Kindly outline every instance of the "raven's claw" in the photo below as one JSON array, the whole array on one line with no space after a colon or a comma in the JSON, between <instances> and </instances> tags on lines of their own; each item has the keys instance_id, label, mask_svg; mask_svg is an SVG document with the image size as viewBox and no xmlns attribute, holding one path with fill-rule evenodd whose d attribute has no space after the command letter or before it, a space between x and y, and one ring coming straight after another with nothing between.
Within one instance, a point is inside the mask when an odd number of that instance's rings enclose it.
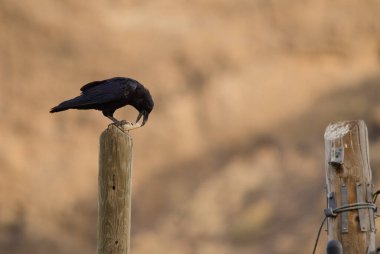
<instances>
[{"instance_id":1,"label":"raven's claw","mask_svg":"<svg viewBox=\"0 0 380 254\"><path fill-rule=\"evenodd\" d=\"M142 126L142 124L136 123L134 124L125 120L121 120L121 121L118 120L112 116L106 116L114 122L109 125L109 126L112 125L116 126L118 128L122 131L127 131L131 130L136 129Z\"/></svg>"},{"instance_id":2,"label":"raven's claw","mask_svg":"<svg viewBox=\"0 0 380 254\"><path fill-rule=\"evenodd\" d=\"M122 126L127 124L131 124L131 123L125 120L122 120L118 122L117 125Z\"/></svg>"},{"instance_id":3,"label":"raven's claw","mask_svg":"<svg viewBox=\"0 0 380 254\"><path fill-rule=\"evenodd\" d=\"M113 125L117 127L123 127L125 125L130 124L132 123L125 121L127 120L123 120L121 121L117 121L113 122L108 125L109 126Z\"/></svg>"},{"instance_id":4,"label":"raven's claw","mask_svg":"<svg viewBox=\"0 0 380 254\"><path fill-rule=\"evenodd\" d=\"M109 124L109 126L112 125L116 126L118 128L122 131L128 131L136 129L141 127L142 125L139 123L133 123L123 120L121 121L120 121Z\"/></svg>"}]
</instances>

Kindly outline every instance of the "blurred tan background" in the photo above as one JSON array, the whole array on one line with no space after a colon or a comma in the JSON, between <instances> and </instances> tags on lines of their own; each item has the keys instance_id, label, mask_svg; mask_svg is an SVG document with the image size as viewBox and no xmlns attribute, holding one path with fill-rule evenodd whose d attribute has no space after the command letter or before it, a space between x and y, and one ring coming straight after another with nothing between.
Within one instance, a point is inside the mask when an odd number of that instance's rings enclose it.
<instances>
[{"instance_id":1,"label":"blurred tan background","mask_svg":"<svg viewBox=\"0 0 380 254\"><path fill-rule=\"evenodd\" d=\"M146 126L134 132L132 250L133 254L195 254L310 253L325 206L324 191L324 153L323 134L328 122L345 119L364 119L369 127L371 160L375 184L380 187L380 32L380 2L376 0L316 0L312 1L268 0L196 0L192 1L100 0L94 1L0 0L0 253L58 253L75 253L88 254L96 252L98 137L110 122L98 111L69 111L52 115L48 113L50 108L63 100L79 95L79 88L87 82L118 76L128 76L137 79L151 90L156 105ZM134 120L137 114L133 108L123 108L116 113L117 118ZM323 231L319 253L324 253L325 233Z\"/></svg>"}]
</instances>

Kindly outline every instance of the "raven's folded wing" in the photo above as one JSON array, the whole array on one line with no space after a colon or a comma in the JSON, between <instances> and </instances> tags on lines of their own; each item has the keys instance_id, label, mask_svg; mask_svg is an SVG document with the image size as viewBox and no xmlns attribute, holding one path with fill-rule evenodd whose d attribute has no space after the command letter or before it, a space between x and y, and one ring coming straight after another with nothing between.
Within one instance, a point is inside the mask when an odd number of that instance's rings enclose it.
<instances>
[{"instance_id":1,"label":"raven's folded wing","mask_svg":"<svg viewBox=\"0 0 380 254\"><path fill-rule=\"evenodd\" d=\"M120 77L117 77L113 78L100 81L95 81L88 83L80 88L80 91L84 92L89 89L99 85L110 83L137 83L137 81L133 80L134 79ZM137 87L135 85L131 85L135 88Z\"/></svg>"},{"instance_id":2,"label":"raven's folded wing","mask_svg":"<svg viewBox=\"0 0 380 254\"><path fill-rule=\"evenodd\" d=\"M129 78L123 78L117 77L115 78L109 79L101 81L95 81L87 84L83 86L80 90L82 91L81 95L69 100L64 101L57 106L52 108L50 112L57 112L69 109L71 108L76 109L101 109L105 107L108 107L109 103L116 105L120 104L122 105L132 99L134 93L139 83Z\"/></svg>"},{"instance_id":3,"label":"raven's folded wing","mask_svg":"<svg viewBox=\"0 0 380 254\"><path fill-rule=\"evenodd\" d=\"M95 81L88 83L80 88L80 91L84 92L86 90L90 88L98 85L103 83L104 82L106 81L104 80L102 81Z\"/></svg>"},{"instance_id":4,"label":"raven's folded wing","mask_svg":"<svg viewBox=\"0 0 380 254\"><path fill-rule=\"evenodd\" d=\"M108 80L92 82L88 84L81 88L82 92L81 96L83 101L87 104L99 104L106 103L114 101L126 99L128 96L134 92L137 86L136 82L132 82L128 79L122 78L114 78Z\"/></svg>"}]
</instances>

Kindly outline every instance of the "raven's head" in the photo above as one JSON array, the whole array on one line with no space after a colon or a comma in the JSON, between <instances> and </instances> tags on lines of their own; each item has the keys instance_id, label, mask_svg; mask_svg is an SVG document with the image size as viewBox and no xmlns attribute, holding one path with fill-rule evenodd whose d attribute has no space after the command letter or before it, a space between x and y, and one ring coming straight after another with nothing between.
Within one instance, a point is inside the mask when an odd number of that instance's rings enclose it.
<instances>
[{"instance_id":1,"label":"raven's head","mask_svg":"<svg viewBox=\"0 0 380 254\"><path fill-rule=\"evenodd\" d=\"M139 114L137 118L136 123L143 117L143 120L141 126L144 126L148 119L150 113L153 109L154 105L154 103L149 91L146 89L145 97L141 104L139 108Z\"/></svg>"}]
</instances>

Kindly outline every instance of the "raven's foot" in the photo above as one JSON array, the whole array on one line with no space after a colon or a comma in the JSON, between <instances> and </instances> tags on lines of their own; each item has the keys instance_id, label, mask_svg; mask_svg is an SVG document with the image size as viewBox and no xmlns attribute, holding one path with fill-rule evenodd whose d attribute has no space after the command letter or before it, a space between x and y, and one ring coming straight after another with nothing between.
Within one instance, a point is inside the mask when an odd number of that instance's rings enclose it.
<instances>
[{"instance_id":1,"label":"raven's foot","mask_svg":"<svg viewBox=\"0 0 380 254\"><path fill-rule=\"evenodd\" d=\"M119 122L115 123L115 125L123 127L125 125L131 124L131 123L125 120L120 120L122 121L117 121Z\"/></svg>"},{"instance_id":2,"label":"raven's foot","mask_svg":"<svg viewBox=\"0 0 380 254\"><path fill-rule=\"evenodd\" d=\"M135 123L129 122L125 120L121 120L123 121L116 121L108 125L109 126L113 125L120 129L122 131L128 131L142 127L140 123Z\"/></svg>"},{"instance_id":3,"label":"raven's foot","mask_svg":"<svg viewBox=\"0 0 380 254\"><path fill-rule=\"evenodd\" d=\"M128 122L124 120L120 121L115 121L107 126L110 127L112 125L116 127L122 131L124 132L125 131L123 126L127 124Z\"/></svg>"},{"instance_id":4,"label":"raven's foot","mask_svg":"<svg viewBox=\"0 0 380 254\"><path fill-rule=\"evenodd\" d=\"M127 120L124 120L120 121L116 121L112 123L111 123L107 126L115 125L113 126L119 127L123 127L125 125L130 124L132 123L125 121Z\"/></svg>"}]
</instances>

